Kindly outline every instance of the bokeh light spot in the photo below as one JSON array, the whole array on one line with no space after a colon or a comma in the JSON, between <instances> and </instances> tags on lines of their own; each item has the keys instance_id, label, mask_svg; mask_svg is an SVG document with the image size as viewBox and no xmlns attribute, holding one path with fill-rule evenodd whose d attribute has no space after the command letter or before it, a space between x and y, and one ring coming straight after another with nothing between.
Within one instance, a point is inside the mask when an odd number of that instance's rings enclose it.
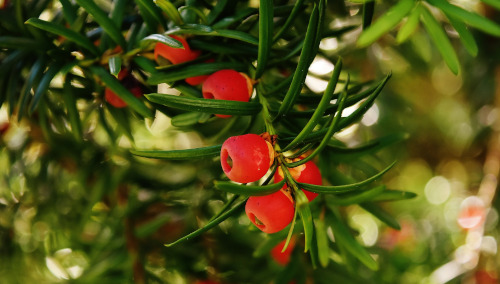
<instances>
[{"instance_id":1,"label":"bokeh light spot","mask_svg":"<svg viewBox=\"0 0 500 284\"><path fill-rule=\"evenodd\" d=\"M437 205L444 203L449 197L451 192L451 187L449 181L445 178L441 176L435 176L428 181L424 189L425 195L429 203Z\"/></svg>"}]
</instances>

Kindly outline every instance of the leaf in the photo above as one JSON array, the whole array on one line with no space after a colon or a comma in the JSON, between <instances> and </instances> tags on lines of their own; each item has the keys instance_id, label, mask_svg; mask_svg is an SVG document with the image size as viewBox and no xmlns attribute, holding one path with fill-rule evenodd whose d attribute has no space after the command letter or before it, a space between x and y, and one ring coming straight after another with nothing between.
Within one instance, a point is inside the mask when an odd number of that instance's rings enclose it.
<instances>
[{"instance_id":1,"label":"leaf","mask_svg":"<svg viewBox=\"0 0 500 284\"><path fill-rule=\"evenodd\" d=\"M45 67L46 61L46 57L41 57L35 62L31 68L30 72L21 92L20 97L18 103L18 122L23 118L26 106L31 96L31 90L35 87L36 83L41 77Z\"/></svg>"},{"instance_id":2,"label":"leaf","mask_svg":"<svg viewBox=\"0 0 500 284\"><path fill-rule=\"evenodd\" d=\"M36 41L34 39L28 38L17 37L7 36L0 36L0 46L1 48L14 49L35 49L39 48Z\"/></svg>"},{"instance_id":3,"label":"leaf","mask_svg":"<svg viewBox=\"0 0 500 284\"><path fill-rule=\"evenodd\" d=\"M343 112L347 96L347 89L349 82L349 75L348 77L345 86L344 90L341 95L337 101L338 107L337 114L332 116L330 124L326 131L325 135L319 145L306 157L296 162L288 163L287 166L290 167L296 167L306 163L311 160L324 149L330 140L333 135L336 128L339 122Z\"/></svg>"},{"instance_id":4,"label":"leaf","mask_svg":"<svg viewBox=\"0 0 500 284\"><path fill-rule=\"evenodd\" d=\"M266 69L268 59L271 52L271 48L273 43L273 1L267 0L261 0L259 7L259 37L258 50L257 67L255 73L254 79L259 79Z\"/></svg>"},{"instance_id":5,"label":"leaf","mask_svg":"<svg viewBox=\"0 0 500 284\"><path fill-rule=\"evenodd\" d=\"M106 114L103 106L100 106L98 110L99 110L99 121L112 143L115 143L116 139L116 135L111 128L106 118Z\"/></svg>"},{"instance_id":6,"label":"leaf","mask_svg":"<svg viewBox=\"0 0 500 284\"><path fill-rule=\"evenodd\" d=\"M312 51L310 57L310 63L308 64L311 64L318 53L319 51L319 46L322 39L324 22L325 21L326 9L326 0L320 0L317 2L318 8L318 14L319 12L318 22L314 39Z\"/></svg>"},{"instance_id":7,"label":"leaf","mask_svg":"<svg viewBox=\"0 0 500 284\"><path fill-rule=\"evenodd\" d=\"M169 36L167 36L160 34L153 34L146 37L141 40L141 44L147 44L151 42L159 42L174 48L180 48L184 49L184 47L181 42Z\"/></svg>"},{"instance_id":8,"label":"leaf","mask_svg":"<svg viewBox=\"0 0 500 284\"><path fill-rule=\"evenodd\" d=\"M214 185L216 189L227 192L240 195L247 196L261 196L268 195L277 191L281 189L285 185L285 180L283 180L278 183L276 183L265 185L246 185L238 184L231 182L218 181L214 181Z\"/></svg>"},{"instance_id":9,"label":"leaf","mask_svg":"<svg viewBox=\"0 0 500 284\"><path fill-rule=\"evenodd\" d=\"M154 233L164 225L172 219L170 215L166 214L161 214L152 220L146 223L136 227L134 232L136 237L140 238L144 238Z\"/></svg>"},{"instance_id":10,"label":"leaf","mask_svg":"<svg viewBox=\"0 0 500 284\"><path fill-rule=\"evenodd\" d=\"M217 71L224 69L233 69L237 71L242 71L246 67L244 64L237 62L216 62L212 63L188 64L181 67L175 66L162 71L153 73L148 80L148 84L156 85L162 83L170 83L175 81L182 80L187 78L192 77L211 74Z\"/></svg>"},{"instance_id":11,"label":"leaf","mask_svg":"<svg viewBox=\"0 0 500 284\"><path fill-rule=\"evenodd\" d=\"M97 3L92 0L76 0L77 4L81 6L86 11L93 16L95 20L104 31L115 43L119 45L124 49L126 48L126 42L119 28L97 4Z\"/></svg>"},{"instance_id":12,"label":"leaf","mask_svg":"<svg viewBox=\"0 0 500 284\"><path fill-rule=\"evenodd\" d=\"M358 47L366 47L375 41L394 27L409 13L415 4L414 0L401 0L395 5L391 8L373 24L361 33L358 39L357 44Z\"/></svg>"},{"instance_id":13,"label":"leaf","mask_svg":"<svg viewBox=\"0 0 500 284\"><path fill-rule=\"evenodd\" d=\"M371 24L373 18L375 7L375 1L373 0L371 1L365 1L363 4L363 24L362 26L363 30L366 30Z\"/></svg>"},{"instance_id":14,"label":"leaf","mask_svg":"<svg viewBox=\"0 0 500 284\"><path fill-rule=\"evenodd\" d=\"M14 112L15 106L15 101L16 95L17 97L19 93L18 90L18 86L20 79L22 67L22 61L20 61L20 62L16 64L17 65L13 67L7 82L6 97L8 102L9 112L9 116L12 116Z\"/></svg>"},{"instance_id":15,"label":"leaf","mask_svg":"<svg viewBox=\"0 0 500 284\"><path fill-rule=\"evenodd\" d=\"M246 18L255 13L257 13L258 9L250 7L245 7L247 8L243 8L239 9L233 14L220 20L212 25L213 28L217 30L226 28L236 23L241 21Z\"/></svg>"},{"instance_id":16,"label":"leaf","mask_svg":"<svg viewBox=\"0 0 500 284\"><path fill-rule=\"evenodd\" d=\"M366 112L373 104L375 100L381 92L392 75L390 72L382 81L368 98L363 102L359 105L359 106L352 114L345 118L340 121L338 126L336 130L337 131L346 127L350 125L361 118Z\"/></svg>"},{"instance_id":17,"label":"leaf","mask_svg":"<svg viewBox=\"0 0 500 284\"><path fill-rule=\"evenodd\" d=\"M234 101L211 99L198 98L177 96L164 94L153 93L151 94L145 95L148 100L162 105L189 111L203 112L215 114L238 115L250 115L258 113L261 109L261 104L254 102L248 102Z\"/></svg>"},{"instance_id":18,"label":"leaf","mask_svg":"<svg viewBox=\"0 0 500 284\"><path fill-rule=\"evenodd\" d=\"M157 29L157 25L161 25L165 30L167 27L160 9L159 8L153 1L154 0L134 0L137 4L141 13L143 18L148 25L151 31L151 32L155 32Z\"/></svg>"},{"instance_id":19,"label":"leaf","mask_svg":"<svg viewBox=\"0 0 500 284\"><path fill-rule=\"evenodd\" d=\"M305 245L304 252L307 252L311 248L313 239L314 232L314 228L312 215L308 200L304 192L296 187L294 187L295 198L296 204L296 208L301 218L303 225L304 229L305 241Z\"/></svg>"},{"instance_id":20,"label":"leaf","mask_svg":"<svg viewBox=\"0 0 500 284\"><path fill-rule=\"evenodd\" d=\"M151 60L145 57L141 56L135 56L133 59L134 63L136 63L139 67L145 71L150 73L153 74L157 72L156 68L156 64Z\"/></svg>"},{"instance_id":21,"label":"leaf","mask_svg":"<svg viewBox=\"0 0 500 284\"><path fill-rule=\"evenodd\" d=\"M78 16L76 7L69 1L71 0L60 0L59 2L61 3L62 7L62 12L65 19L70 25L74 25L73 24L76 20Z\"/></svg>"},{"instance_id":22,"label":"leaf","mask_svg":"<svg viewBox=\"0 0 500 284\"><path fill-rule=\"evenodd\" d=\"M331 225L334 235L336 242L341 246L345 247L345 249L363 263L367 267L372 270L378 270L379 267L377 262L372 258L365 248L360 245L349 232L349 228L341 221L337 211L338 211L336 207L327 204L330 209L332 210L333 214L330 214Z\"/></svg>"},{"instance_id":23,"label":"leaf","mask_svg":"<svg viewBox=\"0 0 500 284\"><path fill-rule=\"evenodd\" d=\"M461 41L468 52L468 53L474 57L477 56L478 52L478 47L471 32L470 32L465 24L461 21L451 16L447 15L448 18L451 24L454 28L458 34Z\"/></svg>"},{"instance_id":24,"label":"leaf","mask_svg":"<svg viewBox=\"0 0 500 284\"><path fill-rule=\"evenodd\" d=\"M419 4L417 4L416 8L412 11L408 17L406 22L402 25L398 32L396 39L397 43L399 44L405 41L409 38L410 35L412 35L418 26L419 23L420 13L421 8Z\"/></svg>"},{"instance_id":25,"label":"leaf","mask_svg":"<svg viewBox=\"0 0 500 284\"><path fill-rule=\"evenodd\" d=\"M228 218L232 215L238 212L238 210L242 209L246 201L246 199L245 199L224 213L222 214L218 217L209 222L203 227L169 244L165 244L166 247L170 247L179 243L196 237L209 230L222 222Z\"/></svg>"},{"instance_id":26,"label":"leaf","mask_svg":"<svg viewBox=\"0 0 500 284\"><path fill-rule=\"evenodd\" d=\"M117 56L114 56L110 58L108 63L109 67L110 73L117 78L118 78L118 74L120 73L121 69L122 62L121 57Z\"/></svg>"},{"instance_id":27,"label":"leaf","mask_svg":"<svg viewBox=\"0 0 500 284\"><path fill-rule=\"evenodd\" d=\"M381 209L380 207L373 203L362 203L360 206L367 211L377 218L381 221L388 225L388 226L397 230L400 230L401 228L397 220L388 213Z\"/></svg>"},{"instance_id":28,"label":"leaf","mask_svg":"<svg viewBox=\"0 0 500 284\"><path fill-rule=\"evenodd\" d=\"M467 24L478 29L497 37L500 37L500 25L480 15L466 10L460 7L451 4L444 0L428 0L429 3L438 8L448 15L457 19L461 20Z\"/></svg>"},{"instance_id":29,"label":"leaf","mask_svg":"<svg viewBox=\"0 0 500 284\"><path fill-rule=\"evenodd\" d=\"M133 143L134 139L132 132L130 120L130 115L126 108L116 108L112 106L108 107L107 106L107 110L111 115L111 116L116 123L116 126L118 130L119 130Z\"/></svg>"},{"instance_id":30,"label":"leaf","mask_svg":"<svg viewBox=\"0 0 500 284\"><path fill-rule=\"evenodd\" d=\"M176 127L180 127L191 126L196 124L199 123L200 118L202 117L203 113L197 112L189 112L181 114L174 116L171 120L171 124Z\"/></svg>"},{"instance_id":31,"label":"leaf","mask_svg":"<svg viewBox=\"0 0 500 284\"><path fill-rule=\"evenodd\" d=\"M276 122L286 116L289 111L293 106L295 102L297 96L300 92L304 83L305 79L307 75L308 69L311 63L311 54L315 47L313 46L316 35L319 18L319 9L316 4L311 14L305 37L304 43L297 67L296 67L291 84L279 109L277 114L274 119Z\"/></svg>"},{"instance_id":32,"label":"leaf","mask_svg":"<svg viewBox=\"0 0 500 284\"><path fill-rule=\"evenodd\" d=\"M279 39L280 39L284 32L288 30L300 11L303 11L304 8L303 5L304 0L297 0L295 3L293 8L291 12L283 25L278 32L274 35L273 40L273 42L275 42Z\"/></svg>"},{"instance_id":33,"label":"leaf","mask_svg":"<svg viewBox=\"0 0 500 284\"><path fill-rule=\"evenodd\" d=\"M163 151L159 150L140 150L134 149L129 151L134 155L149 158L161 159L174 160L187 160L207 158L215 157L220 154L221 145L212 146L192 149Z\"/></svg>"},{"instance_id":34,"label":"leaf","mask_svg":"<svg viewBox=\"0 0 500 284\"><path fill-rule=\"evenodd\" d=\"M370 201L396 201L400 200L411 199L417 197L417 194L412 192L396 190L387 190L376 196Z\"/></svg>"},{"instance_id":35,"label":"leaf","mask_svg":"<svg viewBox=\"0 0 500 284\"><path fill-rule=\"evenodd\" d=\"M398 143L405 140L409 137L409 133L393 133L386 136L371 140L371 141L363 145L354 148L350 148L340 147L331 142L335 141L331 139L328 145L331 152L335 154L336 158L353 160L353 158L358 157L369 154L373 154L380 150L389 146L390 145Z\"/></svg>"},{"instance_id":36,"label":"leaf","mask_svg":"<svg viewBox=\"0 0 500 284\"><path fill-rule=\"evenodd\" d=\"M213 7L208 15L206 20L207 24L211 25L219 16L224 10L228 2L228 0L221 0L217 1L214 7Z\"/></svg>"},{"instance_id":37,"label":"leaf","mask_svg":"<svg viewBox=\"0 0 500 284\"><path fill-rule=\"evenodd\" d=\"M74 136L76 141L82 141L83 137L83 133L81 121L77 107L76 97L72 91L71 80L70 76L67 76L64 82L63 89L63 98L66 109L69 117L69 121L71 126L72 132Z\"/></svg>"},{"instance_id":38,"label":"leaf","mask_svg":"<svg viewBox=\"0 0 500 284\"><path fill-rule=\"evenodd\" d=\"M203 96L201 91L199 88L186 84L178 83L180 84L174 84L172 87L181 92L181 94L182 94L189 97L202 98Z\"/></svg>"},{"instance_id":39,"label":"leaf","mask_svg":"<svg viewBox=\"0 0 500 284\"><path fill-rule=\"evenodd\" d=\"M371 177L359 182L350 184L342 185L326 186L309 184L303 183L299 183L299 186L304 189L318 193L340 193L358 189L365 185L366 185L378 179L392 168L397 162L394 162L386 168Z\"/></svg>"},{"instance_id":40,"label":"leaf","mask_svg":"<svg viewBox=\"0 0 500 284\"><path fill-rule=\"evenodd\" d=\"M493 7L498 10L500 10L500 2L497 0L482 0L480 1L488 5Z\"/></svg>"},{"instance_id":41,"label":"leaf","mask_svg":"<svg viewBox=\"0 0 500 284\"><path fill-rule=\"evenodd\" d=\"M328 266L330 254L329 242L328 240L326 227L323 219L319 218L318 218L314 220L316 239L318 251L318 258L321 266L325 268Z\"/></svg>"},{"instance_id":42,"label":"leaf","mask_svg":"<svg viewBox=\"0 0 500 284\"><path fill-rule=\"evenodd\" d=\"M358 204L364 202L373 200L377 196L381 194L385 191L385 185L381 185L365 191L360 192L356 192L352 194L347 194L339 196L329 195L326 197L326 201L332 205L341 206L346 206L354 204Z\"/></svg>"},{"instance_id":43,"label":"leaf","mask_svg":"<svg viewBox=\"0 0 500 284\"><path fill-rule=\"evenodd\" d=\"M116 78L111 75L107 70L102 67L98 66L91 66L90 69L99 79L103 81L106 86L108 87L124 101L133 109L145 117L152 117L151 111L142 101L137 98Z\"/></svg>"},{"instance_id":44,"label":"leaf","mask_svg":"<svg viewBox=\"0 0 500 284\"><path fill-rule=\"evenodd\" d=\"M111 10L109 13L109 17L119 28L123 22L126 6L127 5L129 0L114 0L112 5ZM103 50L113 48L115 47L115 44L111 44L110 42L110 38L107 34L103 33L101 33L101 37L99 46L100 46L102 51Z\"/></svg>"},{"instance_id":45,"label":"leaf","mask_svg":"<svg viewBox=\"0 0 500 284\"><path fill-rule=\"evenodd\" d=\"M459 61L457 56L446 34L438 22L428 10L424 8L421 11L422 21L435 45L445 61L449 68L454 74L458 74L460 69Z\"/></svg>"},{"instance_id":46,"label":"leaf","mask_svg":"<svg viewBox=\"0 0 500 284\"><path fill-rule=\"evenodd\" d=\"M32 114L38 106L38 104L43 94L45 94L48 89L51 82L56 75L60 72L64 65L60 62L55 62L48 67L48 69L43 75L37 87L30 106L29 110L29 114ZM73 63L68 64L73 66Z\"/></svg>"},{"instance_id":47,"label":"leaf","mask_svg":"<svg viewBox=\"0 0 500 284\"><path fill-rule=\"evenodd\" d=\"M293 141L290 142L287 146L282 149L282 153L292 149L302 142L305 137L310 134L323 117L325 111L327 107L332 99L340 74L342 67L342 61L340 57L335 65L335 68L330 80L329 81L326 89L324 92L322 97L313 114L310 119Z\"/></svg>"},{"instance_id":48,"label":"leaf","mask_svg":"<svg viewBox=\"0 0 500 284\"><path fill-rule=\"evenodd\" d=\"M73 42L89 51L94 55L98 55L99 53L98 49L95 46L87 37L63 26L50 22L45 21L35 18L30 18L25 23L30 25L43 30L57 35L62 36L68 40Z\"/></svg>"},{"instance_id":49,"label":"leaf","mask_svg":"<svg viewBox=\"0 0 500 284\"><path fill-rule=\"evenodd\" d=\"M155 0L156 3L160 8L167 16L170 20L178 26L182 25L183 21L179 12L177 9L170 1L166 0Z\"/></svg>"},{"instance_id":50,"label":"leaf","mask_svg":"<svg viewBox=\"0 0 500 284\"><path fill-rule=\"evenodd\" d=\"M109 16L113 21L116 25L120 26L123 21L126 8L126 4L127 5L129 0L115 0L113 4L112 9Z\"/></svg>"},{"instance_id":51,"label":"leaf","mask_svg":"<svg viewBox=\"0 0 500 284\"><path fill-rule=\"evenodd\" d=\"M240 196L236 195L233 195L232 197L227 200L227 201L217 214L213 215L209 220L208 222L210 222L216 219L217 218L229 209L232 205Z\"/></svg>"},{"instance_id":52,"label":"leaf","mask_svg":"<svg viewBox=\"0 0 500 284\"><path fill-rule=\"evenodd\" d=\"M257 38L245 32L235 30L219 29L214 29L209 26L205 25L197 24L186 24L177 28L169 30L167 34L187 34L205 36L216 36L234 39L245 42L255 45L258 45L259 41Z\"/></svg>"},{"instance_id":53,"label":"leaf","mask_svg":"<svg viewBox=\"0 0 500 284\"><path fill-rule=\"evenodd\" d=\"M179 8L179 12L182 13L186 22L190 22L186 25L194 24L194 22L199 21L202 25L206 25L207 23L206 15L205 15L204 11L200 10L202 9L196 5L190 4L186 4L188 5L182 6ZM187 20L189 19L185 16L189 13L189 14L192 19L193 20ZM198 19L195 18L198 17Z\"/></svg>"}]
</instances>

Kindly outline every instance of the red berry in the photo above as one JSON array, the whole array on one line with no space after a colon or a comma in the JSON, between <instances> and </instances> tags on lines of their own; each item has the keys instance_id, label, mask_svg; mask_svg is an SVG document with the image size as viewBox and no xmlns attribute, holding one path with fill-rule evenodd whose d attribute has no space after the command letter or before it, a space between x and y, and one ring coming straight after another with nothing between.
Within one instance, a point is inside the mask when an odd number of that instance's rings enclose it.
<instances>
[{"instance_id":1,"label":"red berry","mask_svg":"<svg viewBox=\"0 0 500 284\"><path fill-rule=\"evenodd\" d=\"M288 245L285 251L283 253L282 251L284 246L286 242L286 240L284 240L279 243L274 247L272 248L271 252L270 252L273 259L279 264L283 266L285 266L289 263L291 255L295 246L296 239L292 236Z\"/></svg>"},{"instance_id":2,"label":"red berry","mask_svg":"<svg viewBox=\"0 0 500 284\"><path fill-rule=\"evenodd\" d=\"M142 95L142 90L138 82L126 69L122 69L118 75L118 80L120 80L125 87L136 97L140 98ZM127 106L126 102L123 101L117 94L113 92L110 88L106 87L105 92L105 97L106 101L112 105L117 108L122 108Z\"/></svg>"},{"instance_id":3,"label":"red berry","mask_svg":"<svg viewBox=\"0 0 500 284\"><path fill-rule=\"evenodd\" d=\"M257 181L266 174L274 158L272 154L272 146L260 136L255 134L245 134L247 135L234 136L227 139L222 146L220 155L222 168L229 179L236 182L245 183Z\"/></svg>"},{"instance_id":4,"label":"red berry","mask_svg":"<svg viewBox=\"0 0 500 284\"><path fill-rule=\"evenodd\" d=\"M213 99L237 101L248 102L253 92L253 87L252 80L245 74L229 69L221 70L214 73L207 78L203 84L202 89L203 97L207 99ZM222 115L216 114L216 116L224 118L230 117L230 115Z\"/></svg>"},{"instance_id":5,"label":"red berry","mask_svg":"<svg viewBox=\"0 0 500 284\"><path fill-rule=\"evenodd\" d=\"M174 48L162 43L156 43L154 50L154 56L157 61L159 56L163 57L169 61L173 64L178 64L196 59L200 55L201 51L195 51L191 50L185 38L175 35L171 35L171 37L181 42L184 48Z\"/></svg>"},{"instance_id":6,"label":"red berry","mask_svg":"<svg viewBox=\"0 0 500 284\"><path fill-rule=\"evenodd\" d=\"M0 123L0 135L4 135L8 130L10 128L10 124L7 120L7 122Z\"/></svg>"},{"instance_id":7,"label":"red berry","mask_svg":"<svg viewBox=\"0 0 500 284\"><path fill-rule=\"evenodd\" d=\"M474 277L476 281L475 283L482 284L496 284L500 283L497 281L499 280L497 276L498 273L494 271L481 270L477 270L474 276Z\"/></svg>"},{"instance_id":8,"label":"red berry","mask_svg":"<svg viewBox=\"0 0 500 284\"><path fill-rule=\"evenodd\" d=\"M458 218L458 223L462 228L467 229L473 229L478 227L483 224L486 218L486 210L483 200L476 196L470 196L463 200L461 204L459 213Z\"/></svg>"},{"instance_id":9,"label":"red berry","mask_svg":"<svg viewBox=\"0 0 500 284\"><path fill-rule=\"evenodd\" d=\"M247 201L245 209L247 215L251 222L261 230L266 233L275 233L282 230L293 220L295 209L290 196L288 196L281 190L271 194L263 196L251 196Z\"/></svg>"},{"instance_id":10,"label":"red berry","mask_svg":"<svg viewBox=\"0 0 500 284\"><path fill-rule=\"evenodd\" d=\"M300 166L293 168L289 168L289 172L296 181L300 183L305 183L317 185L322 185L322 179L320 171L313 161L309 161L304 164ZM283 172L279 168L274 175L274 182L277 183L283 180ZM319 194L302 189L309 201L311 201L317 197ZM283 188L287 188L286 184Z\"/></svg>"}]
</instances>

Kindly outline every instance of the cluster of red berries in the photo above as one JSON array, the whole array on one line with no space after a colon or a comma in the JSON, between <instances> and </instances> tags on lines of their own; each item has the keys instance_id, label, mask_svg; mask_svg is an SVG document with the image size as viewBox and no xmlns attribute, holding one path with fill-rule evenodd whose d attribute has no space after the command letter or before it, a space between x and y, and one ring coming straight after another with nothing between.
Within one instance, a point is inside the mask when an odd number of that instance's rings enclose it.
<instances>
[{"instance_id":1,"label":"cluster of red berries","mask_svg":"<svg viewBox=\"0 0 500 284\"><path fill-rule=\"evenodd\" d=\"M274 149L270 142L265 140L263 137L255 134L245 134L247 135L234 136L227 139L223 144L221 150L221 165L223 170L230 180L237 182L244 183L255 182L262 178L268 171L274 160ZM246 203L246 213L251 222L261 230L266 233L275 233L287 227L293 219L295 212L294 200L291 191L286 184L279 191L265 196L251 196ZM321 174L317 166L311 160L297 167L288 169L294 180L300 183L306 183L319 185L323 184ZM279 168L274 175L274 182L278 183L283 180L284 176L282 171ZM303 190L309 201L312 201L318 194Z\"/></svg>"},{"instance_id":2,"label":"cluster of red berries","mask_svg":"<svg viewBox=\"0 0 500 284\"><path fill-rule=\"evenodd\" d=\"M224 69L216 72L210 75L203 75L191 77L185 79L186 83L194 86L202 84L202 93L204 98L209 99L229 100L236 101L248 102L253 92L253 82L246 74L230 69ZM179 64L195 60L201 55L201 51L191 49L185 38L181 36L171 35L171 37L181 42L183 48L174 48L162 43L156 43L154 50L154 57L158 64L162 64L165 60L172 64ZM137 82L125 69L118 75L118 79L137 97L142 96L142 92L140 87ZM112 105L119 108L126 106L126 103L107 87L105 93L105 99ZM226 115L216 114L216 116L223 118L227 118L231 115ZM214 62L212 58L204 62Z\"/></svg>"},{"instance_id":3,"label":"cluster of red berries","mask_svg":"<svg viewBox=\"0 0 500 284\"><path fill-rule=\"evenodd\" d=\"M187 78L185 81L192 86L202 84L202 93L204 98L209 99L213 99L228 100L248 102L253 92L253 82L246 74L230 69L224 69L216 72L210 75L204 75ZM154 49L154 56L156 61L161 62L163 58L167 60L172 64L178 64L194 60L201 55L201 51L197 50L192 50L189 46L185 38L180 36L172 35L171 37L181 42L184 48L174 48L162 43L157 43ZM216 114L216 116L223 118L231 117L228 115L222 115ZM208 60L205 62L211 62L214 60Z\"/></svg>"}]
</instances>

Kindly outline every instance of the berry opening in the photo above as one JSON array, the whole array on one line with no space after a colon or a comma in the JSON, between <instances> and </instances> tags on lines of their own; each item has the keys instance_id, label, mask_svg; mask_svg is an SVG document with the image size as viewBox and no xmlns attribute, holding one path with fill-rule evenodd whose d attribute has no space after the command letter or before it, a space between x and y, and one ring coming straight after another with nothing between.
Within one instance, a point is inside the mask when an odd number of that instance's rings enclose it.
<instances>
[{"instance_id":1,"label":"berry opening","mask_svg":"<svg viewBox=\"0 0 500 284\"><path fill-rule=\"evenodd\" d=\"M260 229L263 230L266 228L265 224L256 217L255 214L251 213L249 217L252 222Z\"/></svg>"},{"instance_id":2,"label":"berry opening","mask_svg":"<svg viewBox=\"0 0 500 284\"><path fill-rule=\"evenodd\" d=\"M227 149L222 149L221 154L221 164L223 171L227 174L232 171L233 161L228 152Z\"/></svg>"},{"instance_id":3,"label":"berry opening","mask_svg":"<svg viewBox=\"0 0 500 284\"><path fill-rule=\"evenodd\" d=\"M214 99L214 97L213 93L209 92L203 92L203 94L204 98L209 99Z\"/></svg>"},{"instance_id":4,"label":"berry opening","mask_svg":"<svg viewBox=\"0 0 500 284\"><path fill-rule=\"evenodd\" d=\"M233 165L233 161L231 157L231 156L228 155L226 161L227 164L231 169Z\"/></svg>"}]
</instances>

